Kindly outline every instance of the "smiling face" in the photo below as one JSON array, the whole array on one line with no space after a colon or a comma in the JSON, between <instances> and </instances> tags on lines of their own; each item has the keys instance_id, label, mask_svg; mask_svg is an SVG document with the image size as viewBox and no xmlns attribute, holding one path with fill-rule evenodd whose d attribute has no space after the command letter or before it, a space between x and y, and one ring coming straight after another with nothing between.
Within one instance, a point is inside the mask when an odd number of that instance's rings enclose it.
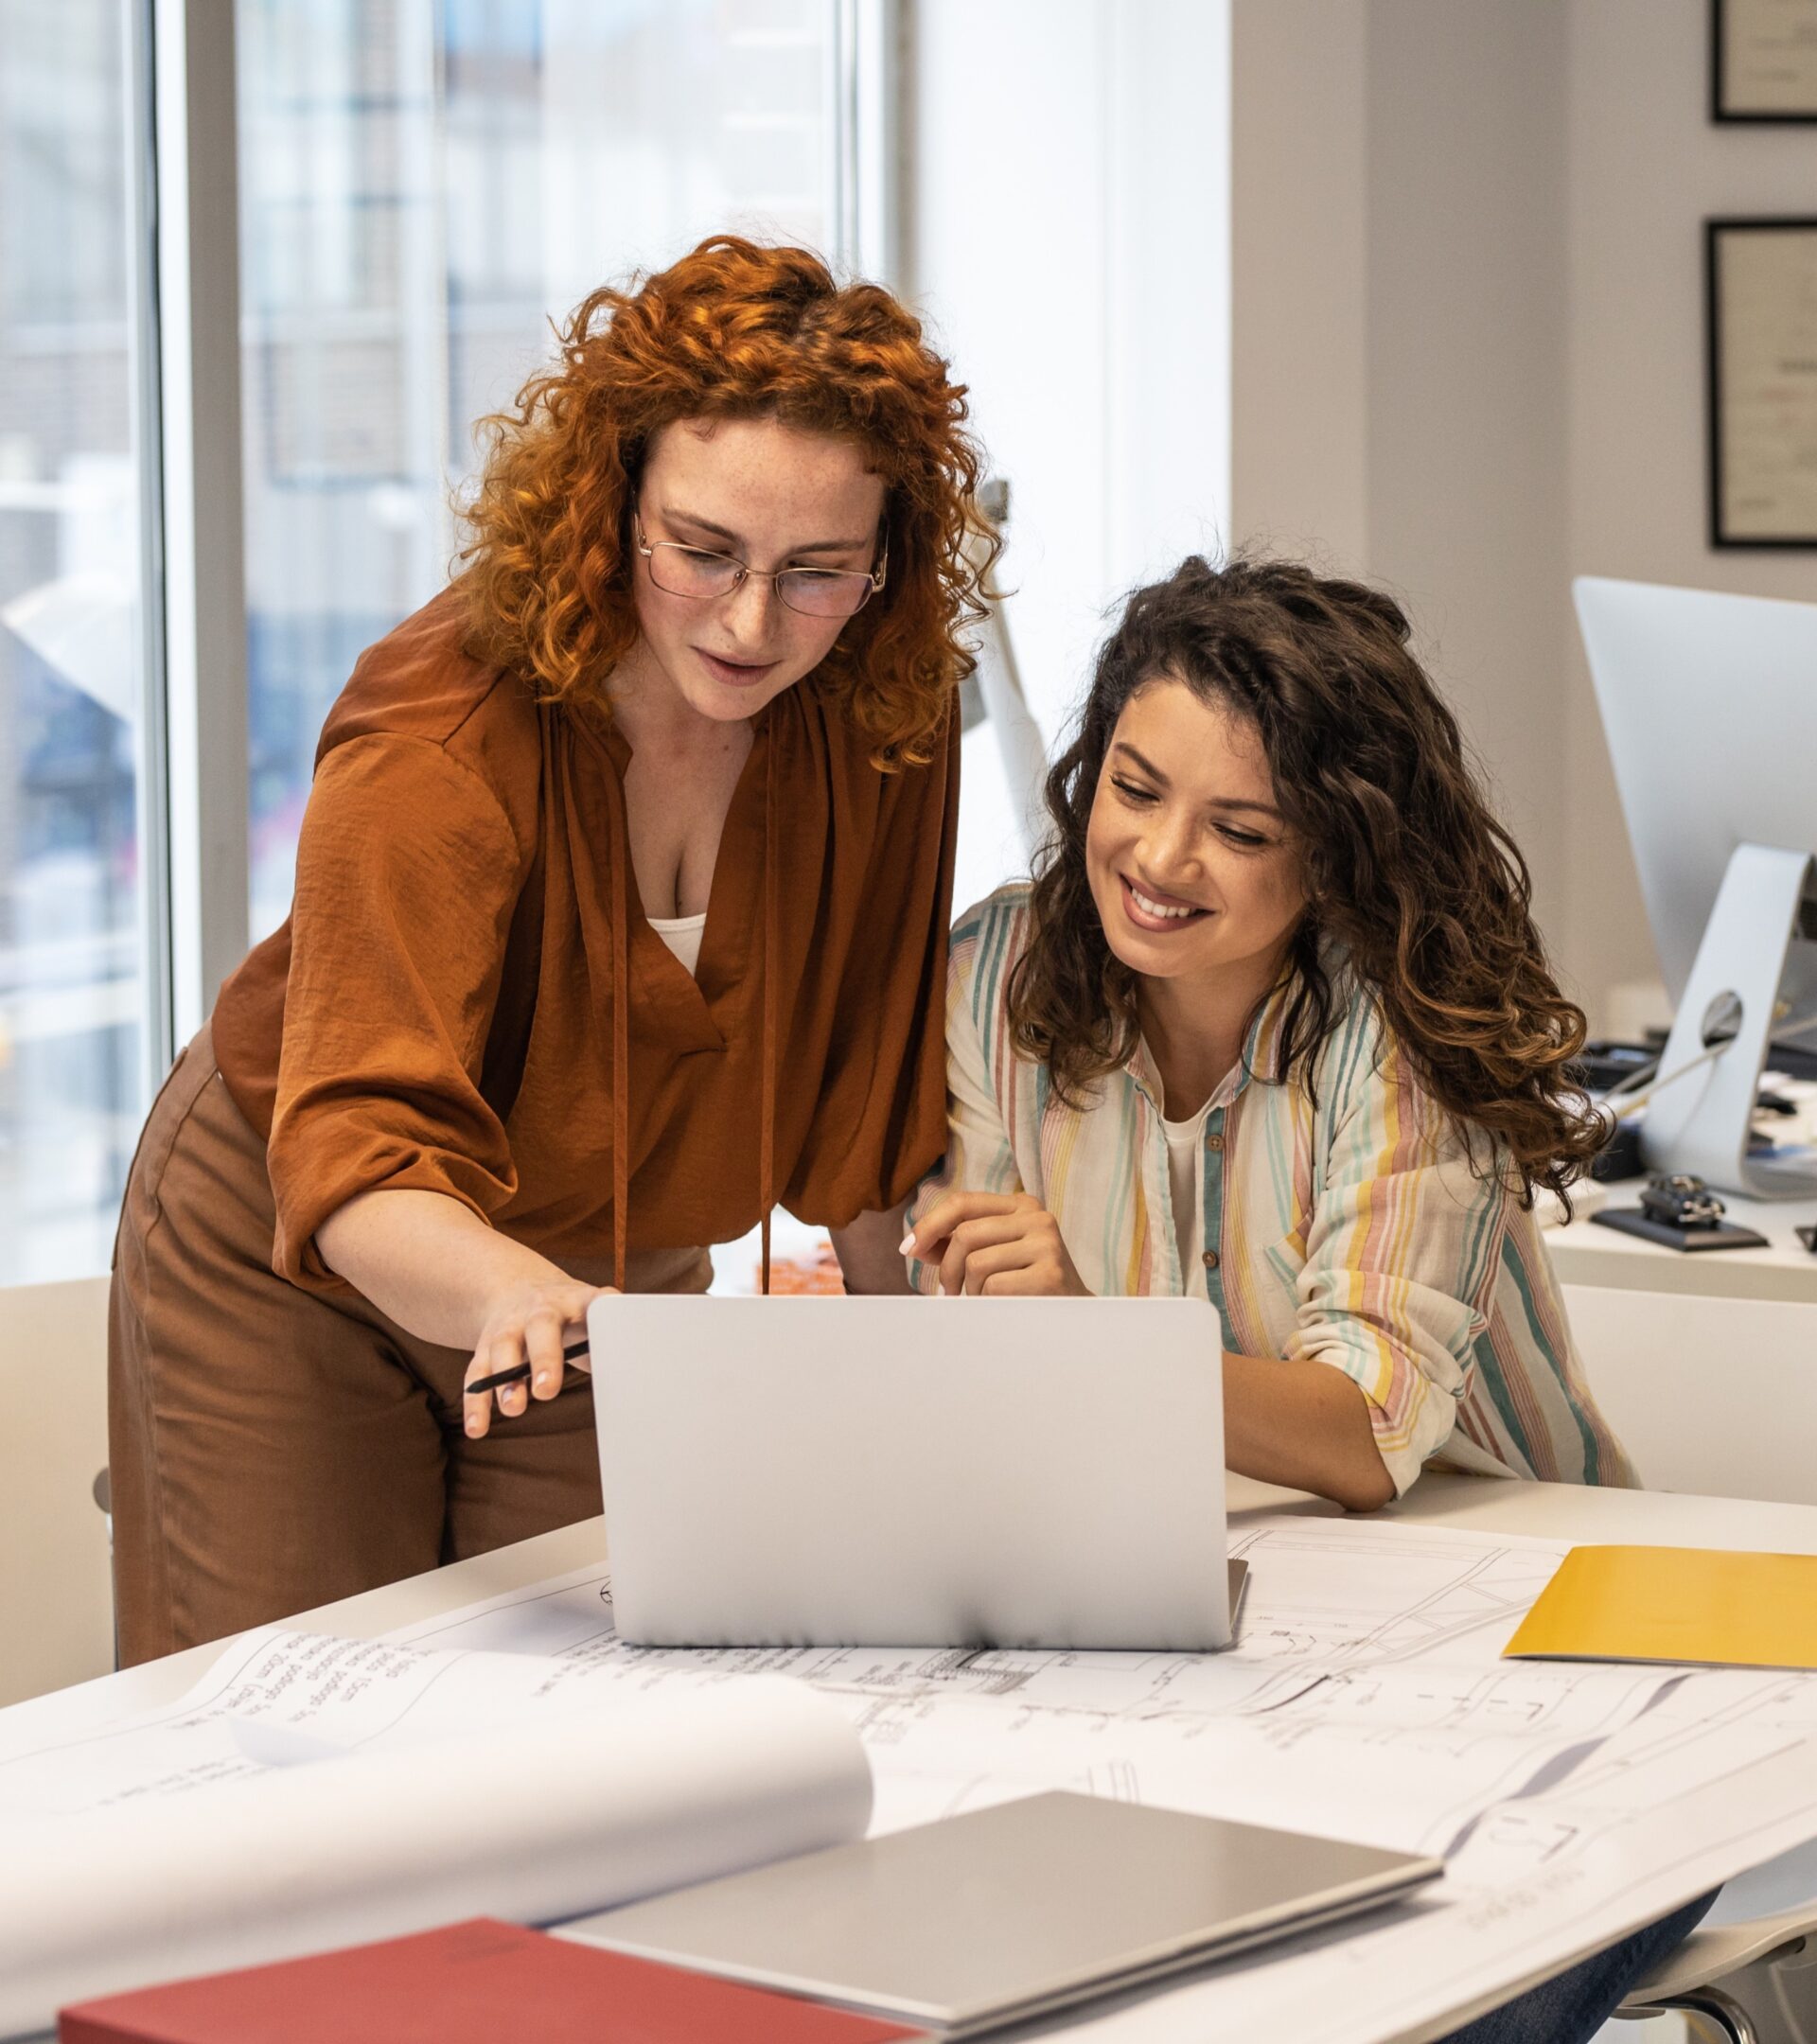
<instances>
[{"instance_id":1,"label":"smiling face","mask_svg":"<svg viewBox=\"0 0 1817 2044\"><path fill-rule=\"evenodd\" d=\"M1137 689L1120 714L1096 788L1086 837L1086 873L1109 946L1119 960L1146 979L1254 976L1258 998L1272 982L1305 906L1300 859L1277 805L1272 774L1254 722L1167 676Z\"/></svg>"},{"instance_id":2,"label":"smiling face","mask_svg":"<svg viewBox=\"0 0 1817 2044\"><path fill-rule=\"evenodd\" d=\"M870 571L877 555L885 487L856 442L760 418L675 422L654 436L645 459L635 502L647 543L666 541L734 555L754 571L731 593L708 600L674 594L655 586L648 557L633 553L634 596L642 640L617 678L625 689L664 688L700 716L726 723L748 718L812 671L830 651L848 620L803 616L782 604L767 574L787 567Z\"/></svg>"}]
</instances>

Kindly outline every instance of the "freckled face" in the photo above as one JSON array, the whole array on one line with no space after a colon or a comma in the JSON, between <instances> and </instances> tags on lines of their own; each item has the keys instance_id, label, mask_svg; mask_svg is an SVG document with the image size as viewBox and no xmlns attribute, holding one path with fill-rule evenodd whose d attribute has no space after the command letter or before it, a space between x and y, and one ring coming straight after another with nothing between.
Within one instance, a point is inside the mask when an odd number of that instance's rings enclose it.
<instances>
[{"instance_id":1,"label":"freckled face","mask_svg":"<svg viewBox=\"0 0 1817 2044\"><path fill-rule=\"evenodd\" d=\"M1254 722L1220 705L1208 704L1179 680L1165 676L1141 687L1122 709L1101 773L1087 829L1086 861L1089 883L1110 948L1134 972L1155 979L1222 973L1244 964L1271 972L1302 915L1306 900L1297 852L1279 813L1271 771Z\"/></svg>"},{"instance_id":2,"label":"freckled face","mask_svg":"<svg viewBox=\"0 0 1817 2044\"><path fill-rule=\"evenodd\" d=\"M649 447L636 500L645 537L733 555L756 571L727 595L702 600L658 589L644 555L633 555L635 605L645 656L659 676L695 713L722 722L746 719L814 670L831 650L847 620L804 616L782 604L767 573L787 567L870 571L876 555L885 488L856 443L832 434L800 430L767 418L679 421L659 432Z\"/></svg>"}]
</instances>

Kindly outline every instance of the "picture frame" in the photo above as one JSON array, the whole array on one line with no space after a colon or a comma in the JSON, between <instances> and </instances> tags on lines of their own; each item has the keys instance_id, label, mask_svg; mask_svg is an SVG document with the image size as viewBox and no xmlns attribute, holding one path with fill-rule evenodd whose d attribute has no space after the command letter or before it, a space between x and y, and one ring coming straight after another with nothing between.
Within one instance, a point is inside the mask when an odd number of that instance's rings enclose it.
<instances>
[{"instance_id":1,"label":"picture frame","mask_svg":"<svg viewBox=\"0 0 1817 2044\"><path fill-rule=\"evenodd\" d=\"M1716 549L1817 549L1817 216L1711 219L1705 222L1705 269L1709 543Z\"/></svg>"},{"instance_id":2,"label":"picture frame","mask_svg":"<svg viewBox=\"0 0 1817 2044\"><path fill-rule=\"evenodd\" d=\"M1711 119L1720 124L1817 124L1817 0L1711 0Z\"/></svg>"}]
</instances>

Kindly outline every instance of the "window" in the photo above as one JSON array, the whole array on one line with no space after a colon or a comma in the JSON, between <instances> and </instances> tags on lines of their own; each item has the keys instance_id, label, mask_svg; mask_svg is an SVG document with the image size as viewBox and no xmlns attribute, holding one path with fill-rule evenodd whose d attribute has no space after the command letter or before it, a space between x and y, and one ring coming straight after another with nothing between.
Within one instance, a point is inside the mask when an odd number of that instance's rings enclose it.
<instances>
[{"instance_id":1,"label":"window","mask_svg":"<svg viewBox=\"0 0 1817 2044\"><path fill-rule=\"evenodd\" d=\"M861 108L874 132L891 0L234 0L234 64L217 16L133 0L0 0L0 1284L101 1271L150 1087L230 963L289 912L295 843L321 723L360 651L446 584L459 543L455 507L476 467L475 421L503 406L553 348L552 326L600 282L664 262L716 227L787 237L882 268L873 161L860 209L856 139ZM247 683L219 650L239 643L237 569L220 569L240 516L219 488L222 455L243 477ZM238 304L211 233L226 154L238 152ZM238 349L241 405L212 397L205 366ZM249 725L244 802L218 758L238 760L241 710ZM153 86L162 195L150 188ZM251 841L243 892L235 846L243 821ZM148 316L164 303L163 361Z\"/></svg>"},{"instance_id":2,"label":"window","mask_svg":"<svg viewBox=\"0 0 1817 2044\"><path fill-rule=\"evenodd\" d=\"M551 326L599 283L665 260L727 223L829 248L837 241L840 7L828 0L667 0L661 6L533 0L238 0L250 733L251 928L256 941L285 918L317 733L358 653L446 584L459 540L451 505L475 468L474 421L502 407L552 348Z\"/></svg>"},{"instance_id":3,"label":"window","mask_svg":"<svg viewBox=\"0 0 1817 2044\"><path fill-rule=\"evenodd\" d=\"M115 1213L144 1106L146 941L141 907L145 668L140 604L141 533L131 135L129 14L119 0L0 0L0 1283L70 1277L105 1268Z\"/></svg>"}]
</instances>

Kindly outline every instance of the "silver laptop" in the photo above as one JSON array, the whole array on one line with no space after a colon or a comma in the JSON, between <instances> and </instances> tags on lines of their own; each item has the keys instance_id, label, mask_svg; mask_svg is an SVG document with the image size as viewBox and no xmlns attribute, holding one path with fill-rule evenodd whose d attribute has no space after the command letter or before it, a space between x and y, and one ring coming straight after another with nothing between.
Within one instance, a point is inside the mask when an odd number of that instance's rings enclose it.
<instances>
[{"instance_id":1,"label":"silver laptop","mask_svg":"<svg viewBox=\"0 0 1817 2044\"><path fill-rule=\"evenodd\" d=\"M962 2035L1064 2007L1092 1995L1128 1989L1399 1899L1442 1873L1438 1860L1132 1804L1051 1792L720 1878L568 1924L558 1933L644 1957Z\"/></svg>"},{"instance_id":2,"label":"silver laptop","mask_svg":"<svg viewBox=\"0 0 1817 2044\"><path fill-rule=\"evenodd\" d=\"M659 1645L929 1645L1201 1650L1228 1645L1242 1564L1226 1564L1219 1319L1208 1301L1184 1298L1072 1299L777 1298L612 1295L593 1302L589 1328L615 1620L626 1640Z\"/></svg>"}]
</instances>

